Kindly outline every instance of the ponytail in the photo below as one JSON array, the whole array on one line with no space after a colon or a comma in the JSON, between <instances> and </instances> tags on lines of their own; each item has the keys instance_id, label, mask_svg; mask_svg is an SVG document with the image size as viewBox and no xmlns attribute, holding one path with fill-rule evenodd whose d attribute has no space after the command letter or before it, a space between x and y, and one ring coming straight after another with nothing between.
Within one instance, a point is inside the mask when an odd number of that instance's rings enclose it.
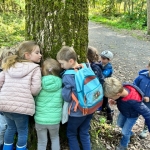
<instances>
[{"instance_id":1,"label":"ponytail","mask_svg":"<svg viewBox=\"0 0 150 150\"><path fill-rule=\"evenodd\" d=\"M10 56L9 56L3 59L2 64L2 69L5 70L9 69L10 67L14 66L15 63L19 61L18 56L16 55L12 55Z\"/></svg>"}]
</instances>

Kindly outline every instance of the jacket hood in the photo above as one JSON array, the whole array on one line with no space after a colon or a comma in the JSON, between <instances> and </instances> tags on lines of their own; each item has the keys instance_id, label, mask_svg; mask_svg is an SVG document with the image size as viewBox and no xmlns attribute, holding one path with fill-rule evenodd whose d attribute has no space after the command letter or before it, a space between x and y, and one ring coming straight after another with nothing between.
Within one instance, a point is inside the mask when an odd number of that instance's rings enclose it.
<instances>
[{"instance_id":1,"label":"jacket hood","mask_svg":"<svg viewBox=\"0 0 150 150\"><path fill-rule=\"evenodd\" d=\"M39 65L31 62L24 62L22 63L17 63L13 66L15 67L12 67L6 71L11 77L16 78L21 78L25 76L31 72L37 67L39 67Z\"/></svg>"},{"instance_id":2,"label":"jacket hood","mask_svg":"<svg viewBox=\"0 0 150 150\"><path fill-rule=\"evenodd\" d=\"M148 69L144 69L144 70L139 71L139 75L144 75L148 77L149 77L149 70Z\"/></svg>"},{"instance_id":3,"label":"jacket hood","mask_svg":"<svg viewBox=\"0 0 150 150\"><path fill-rule=\"evenodd\" d=\"M61 78L57 77L58 76L49 75L47 76L43 76L42 79L42 88L46 91L54 91L59 90L62 86L62 82Z\"/></svg>"},{"instance_id":4,"label":"jacket hood","mask_svg":"<svg viewBox=\"0 0 150 150\"><path fill-rule=\"evenodd\" d=\"M129 86L133 87L139 92L142 97L143 100L144 94L140 89L140 88L133 84L129 83L123 83L123 86Z\"/></svg>"}]
</instances>

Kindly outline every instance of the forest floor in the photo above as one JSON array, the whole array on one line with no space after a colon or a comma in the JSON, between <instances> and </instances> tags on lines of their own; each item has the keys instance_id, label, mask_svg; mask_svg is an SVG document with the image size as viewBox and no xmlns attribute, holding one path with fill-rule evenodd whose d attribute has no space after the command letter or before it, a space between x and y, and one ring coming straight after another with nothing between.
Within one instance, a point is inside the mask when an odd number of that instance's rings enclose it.
<instances>
[{"instance_id":1,"label":"forest floor","mask_svg":"<svg viewBox=\"0 0 150 150\"><path fill-rule=\"evenodd\" d=\"M89 45L97 48L100 53L104 50L109 50L113 52L114 54L114 59L112 60L112 64L114 68L114 72L113 76L117 78L123 82L128 82L132 83L134 79L138 74L138 70L145 69L147 65L150 60L150 36L146 35L147 34L142 31L133 30L131 31L111 28L97 23L89 22ZM144 119L140 116L133 128L135 135L130 142L128 150L150 150L150 135L148 135L146 139L141 139L140 140L139 135L143 128L144 123ZM116 121L118 113L116 106L112 106L115 111L113 126L114 126L113 138L108 138L108 136L101 136L99 133L99 137L103 143L105 148L108 150L115 150L115 148L118 144L120 140L121 137L120 130L116 125Z\"/></svg>"}]
</instances>

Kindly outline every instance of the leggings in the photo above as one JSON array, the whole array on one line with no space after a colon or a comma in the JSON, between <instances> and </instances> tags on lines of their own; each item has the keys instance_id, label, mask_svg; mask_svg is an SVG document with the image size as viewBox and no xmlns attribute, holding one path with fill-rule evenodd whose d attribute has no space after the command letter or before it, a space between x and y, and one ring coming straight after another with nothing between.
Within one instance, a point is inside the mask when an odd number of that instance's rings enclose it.
<instances>
[{"instance_id":1,"label":"leggings","mask_svg":"<svg viewBox=\"0 0 150 150\"><path fill-rule=\"evenodd\" d=\"M46 150L47 144L47 130L49 131L51 142L51 149L54 150L60 150L59 134L59 124L53 125L45 125L37 124L36 122L35 126L37 133L38 141L37 150Z\"/></svg>"}]
</instances>

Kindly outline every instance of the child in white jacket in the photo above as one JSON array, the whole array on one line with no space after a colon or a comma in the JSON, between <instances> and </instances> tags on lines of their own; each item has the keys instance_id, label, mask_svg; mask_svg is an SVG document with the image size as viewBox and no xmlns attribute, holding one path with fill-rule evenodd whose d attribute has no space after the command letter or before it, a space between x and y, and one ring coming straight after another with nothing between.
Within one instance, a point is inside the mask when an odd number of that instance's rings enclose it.
<instances>
[{"instance_id":1,"label":"child in white jacket","mask_svg":"<svg viewBox=\"0 0 150 150\"><path fill-rule=\"evenodd\" d=\"M26 150L28 134L28 125L29 115L33 116L35 112L35 104L33 96L35 96L40 92L41 88L41 73L40 66L34 63L40 63L41 58L42 56L40 53L40 49L37 43L33 41L26 41L22 43L19 47L16 55L12 55L7 57L3 60L2 67L3 71L0 74L0 111L5 115L7 124L7 128L4 137L4 145L3 150L12 150L13 148L14 136L16 132L18 133L18 137L16 146L16 150Z\"/></svg>"},{"instance_id":2,"label":"child in white jacket","mask_svg":"<svg viewBox=\"0 0 150 150\"><path fill-rule=\"evenodd\" d=\"M3 149L4 135L7 125L5 117L1 111L0 113L0 150L2 150ZM2 60L6 57L14 54L14 48L12 52L10 48L10 50L4 49L3 48L0 52L0 73L2 71L1 64L2 64Z\"/></svg>"}]
</instances>

